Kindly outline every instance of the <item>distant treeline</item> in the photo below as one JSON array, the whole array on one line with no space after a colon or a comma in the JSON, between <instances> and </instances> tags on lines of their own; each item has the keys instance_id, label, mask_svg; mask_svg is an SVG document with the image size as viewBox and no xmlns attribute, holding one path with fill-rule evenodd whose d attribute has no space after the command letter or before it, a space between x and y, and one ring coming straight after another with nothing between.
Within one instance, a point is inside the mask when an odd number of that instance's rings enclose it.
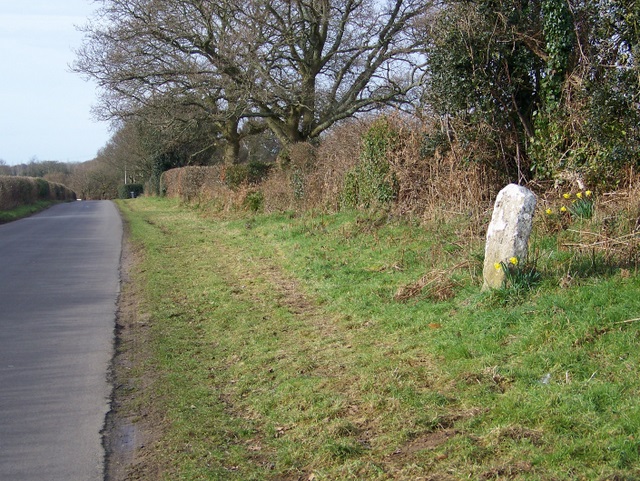
<instances>
[{"instance_id":1,"label":"distant treeline","mask_svg":"<svg viewBox=\"0 0 640 481\"><path fill-rule=\"evenodd\" d=\"M71 173L73 169L73 164L57 161L33 161L16 165L7 165L0 159L0 175L9 176L45 177L46 175L59 174L66 175Z\"/></svg>"}]
</instances>

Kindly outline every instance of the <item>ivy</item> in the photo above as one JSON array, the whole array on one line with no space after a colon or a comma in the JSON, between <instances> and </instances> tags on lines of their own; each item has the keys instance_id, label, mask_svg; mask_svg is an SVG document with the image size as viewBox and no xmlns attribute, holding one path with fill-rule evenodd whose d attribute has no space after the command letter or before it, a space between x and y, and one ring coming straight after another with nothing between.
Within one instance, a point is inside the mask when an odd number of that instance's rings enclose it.
<instances>
[{"instance_id":1,"label":"ivy","mask_svg":"<svg viewBox=\"0 0 640 481\"><path fill-rule=\"evenodd\" d=\"M396 146L398 139L397 133L386 118L382 118L375 122L363 136L363 150L360 163L351 171L347 173L344 183L341 202L344 207L362 207L366 208L387 205L396 199L399 187L397 180L391 171L387 156L390 151Z\"/></svg>"},{"instance_id":2,"label":"ivy","mask_svg":"<svg viewBox=\"0 0 640 481\"><path fill-rule=\"evenodd\" d=\"M542 86L545 103L549 106L555 106L559 101L561 96L563 83L569 68L570 58L574 50L575 40L574 27L571 13L565 0L542 0L541 4L542 26L542 31L545 41L545 49L548 56L545 75Z\"/></svg>"}]
</instances>

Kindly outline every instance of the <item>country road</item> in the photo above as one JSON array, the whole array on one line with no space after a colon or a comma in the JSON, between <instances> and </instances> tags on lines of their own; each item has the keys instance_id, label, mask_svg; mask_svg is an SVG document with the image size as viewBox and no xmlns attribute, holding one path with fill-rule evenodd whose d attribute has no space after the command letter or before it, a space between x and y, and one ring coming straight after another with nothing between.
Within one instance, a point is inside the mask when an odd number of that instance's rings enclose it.
<instances>
[{"instance_id":1,"label":"country road","mask_svg":"<svg viewBox=\"0 0 640 481\"><path fill-rule=\"evenodd\" d=\"M33 217L0 226L0 481L102 481L104 477L104 455L101 432L108 409L111 387L108 381L108 372L112 356L117 297L119 289L119 269L122 235L122 223L116 207L109 201L84 201L57 205Z\"/></svg>"}]
</instances>

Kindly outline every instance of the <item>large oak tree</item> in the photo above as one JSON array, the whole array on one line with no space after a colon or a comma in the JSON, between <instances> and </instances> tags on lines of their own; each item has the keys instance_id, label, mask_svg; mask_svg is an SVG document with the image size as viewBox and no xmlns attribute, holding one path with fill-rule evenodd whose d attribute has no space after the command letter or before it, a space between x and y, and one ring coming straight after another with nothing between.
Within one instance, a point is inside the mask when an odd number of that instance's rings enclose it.
<instances>
[{"instance_id":1,"label":"large oak tree","mask_svg":"<svg viewBox=\"0 0 640 481\"><path fill-rule=\"evenodd\" d=\"M119 120L138 115L153 118L155 106L162 106L162 115L203 119L215 125L226 144L225 162L237 160L241 139L268 126L284 144L315 138L337 121L391 102L399 102L415 83L416 59L420 43L416 37L422 30L415 28L426 8L424 0L389 0L385 3L371 0L100 0L102 5L95 19L83 28L86 36L73 69L97 81L102 93L97 110L102 118Z\"/></svg>"},{"instance_id":2,"label":"large oak tree","mask_svg":"<svg viewBox=\"0 0 640 481\"><path fill-rule=\"evenodd\" d=\"M257 86L252 93L252 103L281 141L288 143L301 141L316 137L337 121L391 102L404 101L406 93L416 85L421 38L424 32L421 21L427 9L425 0L392 0L380 2L372 0L261 0L251 3L251 15L244 20L250 23L252 18L262 18L253 27L257 48L251 50L250 64L255 65Z\"/></svg>"}]
</instances>

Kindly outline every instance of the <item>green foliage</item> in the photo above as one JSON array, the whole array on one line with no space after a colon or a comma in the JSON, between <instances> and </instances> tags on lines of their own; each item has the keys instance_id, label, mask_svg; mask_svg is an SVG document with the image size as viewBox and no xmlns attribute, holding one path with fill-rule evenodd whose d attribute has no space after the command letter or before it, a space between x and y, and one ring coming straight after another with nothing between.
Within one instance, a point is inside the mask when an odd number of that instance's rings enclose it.
<instances>
[{"instance_id":1,"label":"green foliage","mask_svg":"<svg viewBox=\"0 0 640 481\"><path fill-rule=\"evenodd\" d=\"M397 180L391 171L387 156L392 151L396 144L398 135L387 118L381 118L376 121L363 136L363 150L361 159L355 168L346 174L341 197L341 204L346 207L361 207L365 208L387 205L397 198L398 184Z\"/></svg>"},{"instance_id":2,"label":"green foliage","mask_svg":"<svg viewBox=\"0 0 640 481\"><path fill-rule=\"evenodd\" d=\"M293 192L293 195L296 200L300 200L304 198L305 192L305 175L302 169L295 167L290 171L290 181Z\"/></svg>"},{"instance_id":3,"label":"green foliage","mask_svg":"<svg viewBox=\"0 0 640 481\"><path fill-rule=\"evenodd\" d=\"M446 134L440 130L438 130L424 135L421 142L420 153L422 157L432 157L438 151L444 153L450 149L450 141Z\"/></svg>"},{"instance_id":4,"label":"green foliage","mask_svg":"<svg viewBox=\"0 0 640 481\"><path fill-rule=\"evenodd\" d=\"M583 171L588 182L593 185L611 185L616 186L622 169L628 166L637 166L640 155L640 113L637 108L637 100L640 94L640 87L633 71L606 72L603 79L587 83L590 93L587 98L583 114L585 118L579 139L582 150L576 153L574 162L579 170Z\"/></svg>"},{"instance_id":5,"label":"green foliage","mask_svg":"<svg viewBox=\"0 0 640 481\"><path fill-rule=\"evenodd\" d=\"M132 198L138 197L143 194L144 190L144 184L127 184L125 185L120 185L118 188L118 198L123 199Z\"/></svg>"},{"instance_id":6,"label":"green foliage","mask_svg":"<svg viewBox=\"0 0 640 481\"><path fill-rule=\"evenodd\" d=\"M244 164L234 164L226 167L225 172L225 181L226 185L233 189L236 189L246 182L248 177L248 167Z\"/></svg>"},{"instance_id":7,"label":"green foliage","mask_svg":"<svg viewBox=\"0 0 640 481\"><path fill-rule=\"evenodd\" d=\"M539 283L541 279L541 274L536 268L535 263L521 261L515 257L506 262L502 260L499 264L500 269L504 272L505 278L503 288L507 296L517 298L529 291Z\"/></svg>"},{"instance_id":8,"label":"green foliage","mask_svg":"<svg viewBox=\"0 0 640 481\"><path fill-rule=\"evenodd\" d=\"M640 149L639 116L637 100L640 93L637 72L637 57L632 54L638 43L636 21L632 19L635 7L625 2L608 3L605 9L596 2L585 2L574 6L571 13L566 2L558 0L545 0L541 5L547 58L545 75L541 81L543 103L536 118L536 137L529 151L539 177L552 178L561 170L579 171L591 185L616 186L622 168L636 165ZM578 45L577 31L580 37Z\"/></svg>"},{"instance_id":9,"label":"green foliage","mask_svg":"<svg viewBox=\"0 0 640 481\"><path fill-rule=\"evenodd\" d=\"M539 179L553 179L564 170L579 171L590 185L616 186L623 168L637 167L640 156L640 111L637 107L640 96L640 31L637 20L640 11L636 3L625 1L602 4L596 1L570 2L563 0L543 0L539 3L504 0L488 2L475 0L470 2L451 1L438 11L432 37L427 47L427 65L430 81L426 89L425 100L437 115L444 117L455 126L455 138L463 148L483 151L486 159L503 157L504 163L495 165L513 177L517 163L518 176L532 174Z\"/></svg>"},{"instance_id":10,"label":"green foliage","mask_svg":"<svg viewBox=\"0 0 640 481\"><path fill-rule=\"evenodd\" d=\"M427 49L427 68L430 80L425 93L426 103L440 116L455 119L457 126L455 133L457 141L474 151L473 155L492 163L502 157L501 168L509 174L522 170L522 159L527 139L531 131L531 116L537 107L539 82L544 68L543 61L527 46L526 37L534 38L539 19L531 3L506 0L499 2L451 2L441 10L435 20L434 31ZM477 152L482 145L484 152Z\"/></svg>"},{"instance_id":11,"label":"green foliage","mask_svg":"<svg viewBox=\"0 0 640 481\"><path fill-rule=\"evenodd\" d=\"M561 120L562 112L560 108L550 110L543 108L535 112L533 118L536 136L529 140L528 147L528 151L531 161L531 170L537 179L551 179L558 172L567 167L567 160L563 153L566 149L566 144L568 140L565 134L565 129L566 125Z\"/></svg>"},{"instance_id":12,"label":"green foliage","mask_svg":"<svg viewBox=\"0 0 640 481\"><path fill-rule=\"evenodd\" d=\"M593 217L594 209L594 203L592 198L578 198L570 205L569 210L572 216L582 219L590 219Z\"/></svg>"},{"instance_id":13,"label":"green foliage","mask_svg":"<svg viewBox=\"0 0 640 481\"><path fill-rule=\"evenodd\" d=\"M254 191L248 193L243 201L243 206L253 213L256 213L262 211L264 206L264 194L260 191Z\"/></svg>"},{"instance_id":14,"label":"green foliage","mask_svg":"<svg viewBox=\"0 0 640 481\"><path fill-rule=\"evenodd\" d=\"M147 182L144 190L150 195L161 196L165 196L165 189L162 182L162 174L174 166L174 157L169 153L164 153L156 156L153 161L150 178Z\"/></svg>"},{"instance_id":15,"label":"green foliage","mask_svg":"<svg viewBox=\"0 0 640 481\"><path fill-rule=\"evenodd\" d=\"M272 164L254 161L244 164L237 164L226 167L225 174L225 181L228 186L233 189L236 189L244 184L248 184L253 185L258 184L267 178L272 168Z\"/></svg>"},{"instance_id":16,"label":"green foliage","mask_svg":"<svg viewBox=\"0 0 640 481\"><path fill-rule=\"evenodd\" d=\"M256 161L252 161L247 164L247 181L251 184L258 184L266 179L271 171L272 167L272 164Z\"/></svg>"},{"instance_id":17,"label":"green foliage","mask_svg":"<svg viewBox=\"0 0 640 481\"><path fill-rule=\"evenodd\" d=\"M532 159L533 170L539 179L552 178L562 170L579 171L590 185L616 186L621 172L625 167L637 165L640 152L640 114L634 104L639 86L629 78L629 72L611 72L607 70L599 79L588 79L584 81L584 89L571 93L570 102L566 95L555 105L543 108L537 112L535 118L536 136L530 143L528 152Z\"/></svg>"},{"instance_id":18,"label":"green foliage","mask_svg":"<svg viewBox=\"0 0 640 481\"><path fill-rule=\"evenodd\" d=\"M37 192L37 196L39 200L46 200L50 198L50 187L49 183L45 180L41 178L36 178L35 181Z\"/></svg>"},{"instance_id":19,"label":"green foliage","mask_svg":"<svg viewBox=\"0 0 640 481\"><path fill-rule=\"evenodd\" d=\"M542 31L544 38L547 57L545 68L546 75L542 78L542 95L547 108L552 109L559 102L562 92L563 83L570 65L570 58L575 47L575 41L574 26L568 4L566 0L542 0L540 4L542 23Z\"/></svg>"}]
</instances>

